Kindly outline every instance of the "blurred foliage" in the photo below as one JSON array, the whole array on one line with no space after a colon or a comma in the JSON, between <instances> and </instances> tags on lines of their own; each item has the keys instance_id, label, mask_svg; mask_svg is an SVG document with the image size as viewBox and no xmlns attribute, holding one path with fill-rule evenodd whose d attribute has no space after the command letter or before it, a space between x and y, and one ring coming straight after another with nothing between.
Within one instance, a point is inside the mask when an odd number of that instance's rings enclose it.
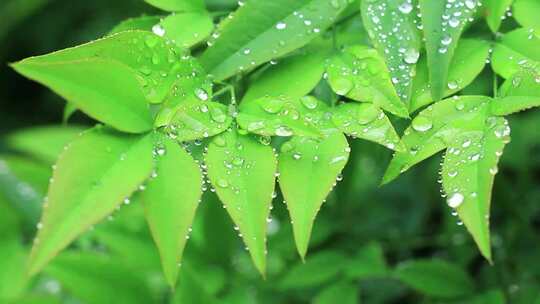
<instances>
[{"instance_id":1,"label":"blurred foliage","mask_svg":"<svg viewBox=\"0 0 540 304\"><path fill-rule=\"evenodd\" d=\"M199 209L181 268L179 284L173 292L167 287L161 271L158 253L151 238L137 198L86 234L51 263L41 275L31 279L25 277L25 260L35 230L55 155L75 133L92 121L77 113L67 126L57 128L57 133L34 131L33 140L25 139L25 129L59 123L62 119L64 102L46 88L25 80L7 67L7 63L26 57L49 52L91 40L107 32L123 19L144 14L156 14L155 9L138 0L109 1L23 0L4 0L0 5L0 61L3 66L0 70L0 223L0 303L287 303L418 303L539 304L540 297L540 138L536 129L540 121L540 111L536 110L511 116L512 141L501 160L500 171L495 182L491 217L494 253L493 265L488 264L479 254L473 242L441 199L435 178L440 158L427 161L391 184L378 188L379 183L391 156L389 150L361 141L352 141L353 151L342 182L338 184L317 219L305 264L297 256L285 204L276 203L273 210L273 219L269 224L269 256L267 277L263 280L253 266L225 211L213 193L207 191ZM467 90L467 94L490 94L485 79L492 79L492 71L486 70ZM235 7L235 1L207 0L209 9L217 14ZM486 25L477 25L471 30L489 33ZM513 28L510 20L502 24L504 28Z\"/></svg>"}]
</instances>

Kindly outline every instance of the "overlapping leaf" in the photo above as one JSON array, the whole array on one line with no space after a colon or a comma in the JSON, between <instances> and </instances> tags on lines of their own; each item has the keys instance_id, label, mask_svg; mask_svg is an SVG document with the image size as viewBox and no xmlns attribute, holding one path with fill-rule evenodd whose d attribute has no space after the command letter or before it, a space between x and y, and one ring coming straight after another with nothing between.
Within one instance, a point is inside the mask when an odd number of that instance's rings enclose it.
<instances>
[{"instance_id":1,"label":"overlapping leaf","mask_svg":"<svg viewBox=\"0 0 540 304\"><path fill-rule=\"evenodd\" d=\"M154 153L157 161L154 177L148 183L141 197L144 204L146 218L149 224L151 232L159 250L165 275L169 284L174 288L177 277L185 243L189 233L202 193L202 175L199 166L189 154L174 141L165 136L156 135Z\"/></svg>"},{"instance_id":2,"label":"overlapping leaf","mask_svg":"<svg viewBox=\"0 0 540 304\"><path fill-rule=\"evenodd\" d=\"M537 49L540 49L540 38L534 34L533 30L525 28L519 28L504 35L494 49L492 59L492 68L500 75L505 78L508 78L524 68L540 71L540 54Z\"/></svg>"},{"instance_id":3,"label":"overlapping leaf","mask_svg":"<svg viewBox=\"0 0 540 304\"><path fill-rule=\"evenodd\" d=\"M270 211L272 196L275 184L276 165L277 161L271 147L263 145L249 135L242 135L234 128L214 138L209 146L205 157L208 173L208 177L240 233L257 269L264 275L266 266L266 226Z\"/></svg>"},{"instance_id":4,"label":"overlapping leaf","mask_svg":"<svg viewBox=\"0 0 540 304\"><path fill-rule=\"evenodd\" d=\"M282 145L279 157L279 183L290 214L296 243L299 254L303 259L306 254L314 220L322 204L331 190L348 160L350 149L344 134L337 132L319 140L307 137L294 137Z\"/></svg>"},{"instance_id":5,"label":"overlapping leaf","mask_svg":"<svg viewBox=\"0 0 540 304\"><path fill-rule=\"evenodd\" d=\"M513 0L486 0L484 2L486 18L487 23L490 28L492 32L497 32L506 13L508 9L509 10Z\"/></svg>"},{"instance_id":6,"label":"overlapping leaf","mask_svg":"<svg viewBox=\"0 0 540 304\"><path fill-rule=\"evenodd\" d=\"M422 24L425 38L432 98L436 101L440 100L443 96L448 83L448 72L453 55L459 39L464 28L469 19L473 16L477 8L481 3L477 0L436 1L428 0L419 0L420 10L422 17Z\"/></svg>"},{"instance_id":7,"label":"overlapping leaf","mask_svg":"<svg viewBox=\"0 0 540 304\"><path fill-rule=\"evenodd\" d=\"M210 42L211 46L202 54L201 61L210 74L214 75L215 79L220 80L228 78L234 74L254 68L259 65L295 50L305 45L332 24L341 11L346 8L347 0L299 0L295 1L285 0L253 0L248 1L235 12L231 17L224 20L217 30L216 39Z\"/></svg>"},{"instance_id":8,"label":"overlapping leaf","mask_svg":"<svg viewBox=\"0 0 540 304\"><path fill-rule=\"evenodd\" d=\"M65 247L75 238L91 226L112 212L123 202L129 202L129 196L150 176L153 167L152 152L153 145L151 135L140 136L136 135L124 135L103 127L98 127L84 133L70 144L61 155L54 171L44 207L44 211L30 259L29 266L29 273L34 274L41 270L57 253Z\"/></svg>"},{"instance_id":9,"label":"overlapping leaf","mask_svg":"<svg viewBox=\"0 0 540 304\"><path fill-rule=\"evenodd\" d=\"M398 95L405 103L411 98L412 78L415 74L415 66L419 58L421 43L419 29L420 25L420 21L417 17L417 0L396 0L384 1L362 0L362 13L363 21L370 36L380 54L384 57L390 73L391 78Z\"/></svg>"},{"instance_id":10,"label":"overlapping leaf","mask_svg":"<svg viewBox=\"0 0 540 304\"><path fill-rule=\"evenodd\" d=\"M376 50L363 46L358 45L346 48L344 51L330 59L327 65L328 81L333 90L339 95L345 96L354 100L362 102L369 102L389 112L401 117L408 117L408 111L407 107L398 96L392 84L390 76L383 58L379 56Z\"/></svg>"}]
</instances>

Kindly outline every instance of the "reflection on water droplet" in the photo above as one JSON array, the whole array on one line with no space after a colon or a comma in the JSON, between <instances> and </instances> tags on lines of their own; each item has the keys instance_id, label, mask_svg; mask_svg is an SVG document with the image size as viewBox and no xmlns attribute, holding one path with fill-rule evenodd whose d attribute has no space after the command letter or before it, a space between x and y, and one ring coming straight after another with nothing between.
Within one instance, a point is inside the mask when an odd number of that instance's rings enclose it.
<instances>
[{"instance_id":1,"label":"reflection on water droplet","mask_svg":"<svg viewBox=\"0 0 540 304\"><path fill-rule=\"evenodd\" d=\"M424 116L420 116L422 115L418 116L412 121L412 128L416 131L421 132L425 132L429 130L433 127L433 123L432 120Z\"/></svg>"},{"instance_id":2,"label":"reflection on water droplet","mask_svg":"<svg viewBox=\"0 0 540 304\"><path fill-rule=\"evenodd\" d=\"M462 204L464 200L464 196L460 193L458 192L456 192L454 193L448 197L447 202L448 206L455 209L456 208L457 208Z\"/></svg>"}]
</instances>

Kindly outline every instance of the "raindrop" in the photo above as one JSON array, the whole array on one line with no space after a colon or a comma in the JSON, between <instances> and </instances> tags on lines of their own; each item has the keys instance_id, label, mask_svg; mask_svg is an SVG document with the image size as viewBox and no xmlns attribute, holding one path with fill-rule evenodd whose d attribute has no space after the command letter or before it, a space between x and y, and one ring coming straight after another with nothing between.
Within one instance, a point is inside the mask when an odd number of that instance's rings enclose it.
<instances>
[{"instance_id":1,"label":"raindrop","mask_svg":"<svg viewBox=\"0 0 540 304\"><path fill-rule=\"evenodd\" d=\"M461 193L457 192L454 193L448 197L447 202L448 206L455 209L456 208L460 206L463 202L464 201L464 197Z\"/></svg>"},{"instance_id":2,"label":"raindrop","mask_svg":"<svg viewBox=\"0 0 540 304\"><path fill-rule=\"evenodd\" d=\"M433 127L433 123L432 123L431 119L428 118L424 116L417 116L412 122L412 128L416 131L421 132L425 132L429 130Z\"/></svg>"},{"instance_id":3,"label":"raindrop","mask_svg":"<svg viewBox=\"0 0 540 304\"><path fill-rule=\"evenodd\" d=\"M281 30L285 29L287 26L288 25L284 22L278 22L276 25L276 29Z\"/></svg>"}]
</instances>

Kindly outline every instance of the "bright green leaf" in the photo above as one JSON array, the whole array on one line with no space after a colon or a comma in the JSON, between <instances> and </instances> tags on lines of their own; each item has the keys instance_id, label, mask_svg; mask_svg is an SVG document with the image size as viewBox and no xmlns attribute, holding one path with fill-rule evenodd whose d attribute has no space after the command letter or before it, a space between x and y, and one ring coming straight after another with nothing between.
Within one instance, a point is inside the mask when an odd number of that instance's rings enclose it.
<instances>
[{"instance_id":1,"label":"bright green leaf","mask_svg":"<svg viewBox=\"0 0 540 304\"><path fill-rule=\"evenodd\" d=\"M534 69L540 73L540 52L537 51L540 49L540 38L534 34L534 31L526 28L519 28L504 35L496 45L493 52L492 59L492 69L504 78L508 78L510 77L524 68Z\"/></svg>"},{"instance_id":2,"label":"bright green leaf","mask_svg":"<svg viewBox=\"0 0 540 304\"><path fill-rule=\"evenodd\" d=\"M290 136L294 135L305 136L320 137L325 129L332 129L329 114L329 110L327 106L313 97L307 96L300 98L290 98L286 96L279 97L265 97L259 98L250 102L242 103L240 107L240 112L237 117L237 121L240 127L249 132L265 136Z\"/></svg>"},{"instance_id":3,"label":"bright green leaf","mask_svg":"<svg viewBox=\"0 0 540 304\"><path fill-rule=\"evenodd\" d=\"M194 218L196 209L202 194L201 186L203 181L201 171L198 165L188 153L177 143L165 136L159 136L155 143L155 151L157 162L155 172L157 176L149 181L141 196L145 209L145 214L155 241L159 250L165 275L169 284L174 287L176 282L182 255L188 234Z\"/></svg>"},{"instance_id":4,"label":"bright green leaf","mask_svg":"<svg viewBox=\"0 0 540 304\"><path fill-rule=\"evenodd\" d=\"M426 46L429 75L433 100L437 101L443 98L445 89L448 85L448 72L454 52L462 32L469 19L473 16L477 8L480 4L480 1L474 0L447 2L448 1L419 0L424 36L426 42Z\"/></svg>"},{"instance_id":5,"label":"bright green leaf","mask_svg":"<svg viewBox=\"0 0 540 304\"><path fill-rule=\"evenodd\" d=\"M223 80L239 72L250 70L263 63L279 57L303 46L316 37L334 22L339 13L346 7L347 0L298 0L294 1L286 0L253 0L248 1L235 12L233 18L226 18L219 26L217 30L219 37L210 42L211 46L202 54L201 61L204 67L218 80Z\"/></svg>"},{"instance_id":6,"label":"bright green leaf","mask_svg":"<svg viewBox=\"0 0 540 304\"><path fill-rule=\"evenodd\" d=\"M272 65L251 83L243 99L243 103L249 102L268 95L276 96L285 95L294 98L300 98L308 94L320 81L324 72L324 60L328 51L308 49L304 53L285 58L276 62Z\"/></svg>"},{"instance_id":7,"label":"bright green leaf","mask_svg":"<svg viewBox=\"0 0 540 304\"><path fill-rule=\"evenodd\" d=\"M319 293L315 296L313 303L316 304L333 304L337 303L342 304L355 304L359 303L358 294L358 288L355 283L350 282L342 281L333 284L325 288Z\"/></svg>"},{"instance_id":8,"label":"bright green leaf","mask_svg":"<svg viewBox=\"0 0 540 304\"><path fill-rule=\"evenodd\" d=\"M514 17L518 22L520 24L525 27L531 27L540 30L540 21L537 14L540 10L540 2L533 0L514 0L514 3L512 7L512 12Z\"/></svg>"},{"instance_id":9,"label":"bright green leaf","mask_svg":"<svg viewBox=\"0 0 540 304\"><path fill-rule=\"evenodd\" d=\"M271 147L263 145L249 135L241 135L234 128L214 138L209 146L205 160L208 172L208 177L210 181L242 236L257 269L264 275L266 266L266 234L267 218L269 218L272 195L275 187L276 159Z\"/></svg>"},{"instance_id":10,"label":"bright green leaf","mask_svg":"<svg viewBox=\"0 0 540 304\"><path fill-rule=\"evenodd\" d=\"M84 133L73 141L61 155L56 165L47 196L48 200L45 204L39 231L29 260L29 273L34 274L41 270L47 262L79 235L91 226L112 212L123 202L128 202L129 196L149 177L153 167L152 152L152 135L143 136L123 135L106 128L98 127Z\"/></svg>"},{"instance_id":11,"label":"bright green leaf","mask_svg":"<svg viewBox=\"0 0 540 304\"><path fill-rule=\"evenodd\" d=\"M443 298L452 298L467 295L473 291L474 285L473 281L465 271L457 266L441 260L419 260L406 262L398 266L394 273L395 277L407 285L426 295Z\"/></svg>"},{"instance_id":12,"label":"bright green leaf","mask_svg":"<svg viewBox=\"0 0 540 304\"><path fill-rule=\"evenodd\" d=\"M499 29L502 21L506 13L510 8L512 4L513 0L484 0L483 4L485 8L486 21L492 32L496 33Z\"/></svg>"},{"instance_id":13,"label":"bright green leaf","mask_svg":"<svg viewBox=\"0 0 540 304\"><path fill-rule=\"evenodd\" d=\"M505 82L500 89L499 98L496 98L490 105L492 114L500 116L512 114L521 111L540 106L540 75L534 71L526 70L517 73L507 80Z\"/></svg>"},{"instance_id":14,"label":"bright green leaf","mask_svg":"<svg viewBox=\"0 0 540 304\"><path fill-rule=\"evenodd\" d=\"M462 304L504 304L508 303L506 301L504 292L500 290L490 290L490 291L480 294L461 302L458 303Z\"/></svg>"},{"instance_id":15,"label":"bright green leaf","mask_svg":"<svg viewBox=\"0 0 540 304\"><path fill-rule=\"evenodd\" d=\"M456 49L449 68L448 75L449 82L444 91L443 97L449 96L461 90L474 81L484 68L489 55L489 50L490 46L488 42L476 39L461 39ZM431 95L429 80L428 62L423 56L417 66L417 73L414 79L413 90L413 96L411 101L409 111L413 112L424 106L429 104L434 101Z\"/></svg>"},{"instance_id":16,"label":"bright green leaf","mask_svg":"<svg viewBox=\"0 0 540 304\"><path fill-rule=\"evenodd\" d=\"M317 214L326 198L334 186L348 160L350 149L346 138L342 133L336 132L321 140L305 137L294 137L282 145L279 157L279 183L290 214L296 245L300 256L304 258L307 250L314 221Z\"/></svg>"},{"instance_id":17,"label":"bright green leaf","mask_svg":"<svg viewBox=\"0 0 540 304\"><path fill-rule=\"evenodd\" d=\"M145 31L152 31L153 26L154 26L160 22L161 18L160 16L140 16L142 17L130 18L125 20L120 23L112 29L109 33L110 35L126 31L140 30Z\"/></svg>"},{"instance_id":18,"label":"bright green leaf","mask_svg":"<svg viewBox=\"0 0 540 304\"><path fill-rule=\"evenodd\" d=\"M148 3L156 7L166 11L177 12L188 12L199 11L204 10L205 6L203 0L144 0Z\"/></svg>"},{"instance_id":19,"label":"bright green leaf","mask_svg":"<svg viewBox=\"0 0 540 304\"><path fill-rule=\"evenodd\" d=\"M415 67L420 55L421 39L420 34L418 29L420 21L417 15L417 5L416 1L410 1L396 0L384 1L362 0L362 10L361 8L363 21L371 39L379 52L385 59L387 65L395 88L398 95L403 101L407 103L411 97L412 77L415 73Z\"/></svg>"},{"instance_id":20,"label":"bright green leaf","mask_svg":"<svg viewBox=\"0 0 540 304\"><path fill-rule=\"evenodd\" d=\"M179 141L187 141L206 138L223 132L229 127L232 122L232 117L228 114L228 110L226 106L215 102L191 101L184 101L172 108L163 108L157 117L155 123L156 127L163 127L170 138Z\"/></svg>"},{"instance_id":21,"label":"bright green leaf","mask_svg":"<svg viewBox=\"0 0 540 304\"><path fill-rule=\"evenodd\" d=\"M69 142L77 136L83 129L77 126L40 126L17 131L8 135L6 138L7 145L11 148L37 158L51 164L56 162L60 153Z\"/></svg>"},{"instance_id":22,"label":"bright green leaf","mask_svg":"<svg viewBox=\"0 0 540 304\"><path fill-rule=\"evenodd\" d=\"M330 59L327 65L328 81L333 90L339 95L345 96L354 100L362 102L370 102L385 110L401 117L408 117L408 113L407 106L399 98L392 84L391 78L383 58L379 55L375 49L371 49L365 46L356 45L358 46L347 47L344 51Z\"/></svg>"},{"instance_id":23,"label":"bright green leaf","mask_svg":"<svg viewBox=\"0 0 540 304\"><path fill-rule=\"evenodd\" d=\"M165 38L172 40L180 47L188 48L206 39L211 33L214 27L213 21L207 13L180 13L178 14L173 14L166 17L161 21L159 25L154 28L154 33L163 34Z\"/></svg>"},{"instance_id":24,"label":"bright green leaf","mask_svg":"<svg viewBox=\"0 0 540 304\"><path fill-rule=\"evenodd\" d=\"M333 111L332 120L336 127L346 134L355 138L359 138L375 142L394 150L405 150L401 144L400 139L390 121L381 109L374 105L369 103L344 103L332 109Z\"/></svg>"}]
</instances>

